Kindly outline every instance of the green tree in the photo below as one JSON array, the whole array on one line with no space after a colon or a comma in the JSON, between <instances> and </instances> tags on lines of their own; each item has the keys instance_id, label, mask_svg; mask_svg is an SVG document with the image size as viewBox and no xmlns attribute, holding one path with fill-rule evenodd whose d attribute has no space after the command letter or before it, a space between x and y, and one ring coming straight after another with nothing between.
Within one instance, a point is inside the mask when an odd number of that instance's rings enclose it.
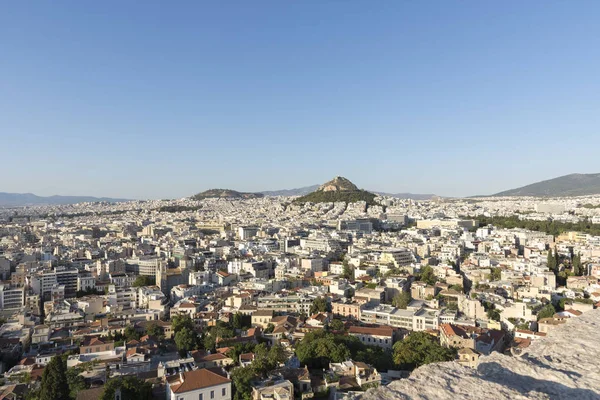
<instances>
[{"instance_id":1,"label":"green tree","mask_svg":"<svg viewBox=\"0 0 600 400\"><path fill-rule=\"evenodd\" d=\"M450 361L455 359L457 354L456 349L446 348L440 345L435 337L423 332L411 332L405 339L394 344L393 349L393 356L394 362L404 369L412 370L422 365L437 362Z\"/></svg>"},{"instance_id":2,"label":"green tree","mask_svg":"<svg viewBox=\"0 0 600 400\"><path fill-rule=\"evenodd\" d=\"M352 357L353 360L358 361L364 362L375 367L379 371L386 371L394 368L394 364L392 352L389 350L384 349L378 346L365 346L365 348L356 352Z\"/></svg>"},{"instance_id":3,"label":"green tree","mask_svg":"<svg viewBox=\"0 0 600 400\"><path fill-rule=\"evenodd\" d=\"M99 400L114 400L116 390L120 388L121 394L121 400L148 400L152 399L152 386L148 383L134 376L121 376L110 379L108 381L104 386L104 390Z\"/></svg>"},{"instance_id":4,"label":"green tree","mask_svg":"<svg viewBox=\"0 0 600 400\"><path fill-rule=\"evenodd\" d=\"M242 329L243 325L243 321L242 314L238 312L239 313L234 314L233 318L232 319L232 327L235 329Z\"/></svg>"},{"instance_id":5,"label":"green tree","mask_svg":"<svg viewBox=\"0 0 600 400\"><path fill-rule=\"evenodd\" d=\"M562 298L560 298L557 304L556 310L557 312L562 311L566 310L565 309L566 302L568 301L568 298L564 297Z\"/></svg>"},{"instance_id":6,"label":"green tree","mask_svg":"<svg viewBox=\"0 0 600 400\"><path fill-rule=\"evenodd\" d=\"M233 369L231 373L231 377L233 385L233 400L252 400L252 390L251 381L258 379L256 372L252 366L248 366L246 367Z\"/></svg>"},{"instance_id":7,"label":"green tree","mask_svg":"<svg viewBox=\"0 0 600 400\"><path fill-rule=\"evenodd\" d=\"M268 334L272 333L275 327L274 324L270 323L269 323L265 329L265 331L264 332Z\"/></svg>"},{"instance_id":8,"label":"green tree","mask_svg":"<svg viewBox=\"0 0 600 400\"><path fill-rule=\"evenodd\" d=\"M158 325L156 322L152 322L146 325L146 334L154 337L160 340L164 339L164 335L163 331Z\"/></svg>"},{"instance_id":9,"label":"green tree","mask_svg":"<svg viewBox=\"0 0 600 400\"><path fill-rule=\"evenodd\" d=\"M339 277L349 280L353 280L354 278L354 272L352 268L347 260L343 260L343 268L342 273Z\"/></svg>"},{"instance_id":10,"label":"green tree","mask_svg":"<svg viewBox=\"0 0 600 400\"><path fill-rule=\"evenodd\" d=\"M491 308L487 310L486 314L489 319L496 321L500 321L501 315L500 311L494 308Z\"/></svg>"},{"instance_id":11,"label":"green tree","mask_svg":"<svg viewBox=\"0 0 600 400\"><path fill-rule=\"evenodd\" d=\"M344 331L345 327L343 322L339 319L333 319L329 326L331 330L336 331Z\"/></svg>"},{"instance_id":12,"label":"green tree","mask_svg":"<svg viewBox=\"0 0 600 400\"><path fill-rule=\"evenodd\" d=\"M538 321L544 318L549 318L553 316L556 312L556 310L553 305L549 303L540 309L537 315L537 319Z\"/></svg>"},{"instance_id":13,"label":"green tree","mask_svg":"<svg viewBox=\"0 0 600 400\"><path fill-rule=\"evenodd\" d=\"M172 319L171 323L172 329L175 334L185 328L190 329L188 330L194 331L195 328L194 323L189 315L185 314L186 315L177 315Z\"/></svg>"},{"instance_id":14,"label":"green tree","mask_svg":"<svg viewBox=\"0 0 600 400\"><path fill-rule=\"evenodd\" d=\"M580 254L576 254L578 255L573 256L572 265L572 270L574 275L577 276L583 276L584 272L584 268L581 261L581 257Z\"/></svg>"},{"instance_id":15,"label":"green tree","mask_svg":"<svg viewBox=\"0 0 600 400\"><path fill-rule=\"evenodd\" d=\"M395 307L402 309L406 309L407 307L410 303L412 299L411 294L409 291L399 291L401 292L393 297L392 301L392 305Z\"/></svg>"},{"instance_id":16,"label":"green tree","mask_svg":"<svg viewBox=\"0 0 600 400\"><path fill-rule=\"evenodd\" d=\"M497 267L493 268L491 268L490 281L496 281L501 280L501 268Z\"/></svg>"},{"instance_id":17,"label":"green tree","mask_svg":"<svg viewBox=\"0 0 600 400\"><path fill-rule=\"evenodd\" d=\"M195 332L186 327L185 327L175 334L175 343L180 354L183 358L187 353L187 352L192 350L196 348L197 342L197 337Z\"/></svg>"},{"instance_id":18,"label":"green tree","mask_svg":"<svg viewBox=\"0 0 600 400\"><path fill-rule=\"evenodd\" d=\"M436 282L437 284L438 279L434 272L432 267L428 265L426 266L425 266L421 269L421 273L420 280L430 285L435 285Z\"/></svg>"},{"instance_id":19,"label":"green tree","mask_svg":"<svg viewBox=\"0 0 600 400\"><path fill-rule=\"evenodd\" d=\"M136 279L133 284L133 288L134 287L148 286L155 285L155 278L153 277L148 276L144 275L139 275Z\"/></svg>"},{"instance_id":20,"label":"green tree","mask_svg":"<svg viewBox=\"0 0 600 400\"><path fill-rule=\"evenodd\" d=\"M75 399L78 392L87 388L84 378L81 375L82 370L79 368L68 368L66 374L67 382L71 399Z\"/></svg>"},{"instance_id":21,"label":"green tree","mask_svg":"<svg viewBox=\"0 0 600 400\"><path fill-rule=\"evenodd\" d=\"M40 395L39 400L70 400L70 393L67 378L67 373L66 363L61 356L54 356L45 368L42 378Z\"/></svg>"},{"instance_id":22,"label":"green tree","mask_svg":"<svg viewBox=\"0 0 600 400\"><path fill-rule=\"evenodd\" d=\"M552 250L548 250L547 261L547 265L550 270L556 273L558 264L557 262L557 258L554 255L554 254L558 254L556 252L553 254L553 252Z\"/></svg>"},{"instance_id":23,"label":"green tree","mask_svg":"<svg viewBox=\"0 0 600 400\"><path fill-rule=\"evenodd\" d=\"M462 285L452 285L448 288L454 290L460 293L464 293L464 289Z\"/></svg>"},{"instance_id":24,"label":"green tree","mask_svg":"<svg viewBox=\"0 0 600 400\"><path fill-rule=\"evenodd\" d=\"M276 369L279 365L283 363L287 360L287 356L283 347L279 344L274 344L276 345L271 346L267 355L267 358L269 366L269 370Z\"/></svg>"},{"instance_id":25,"label":"green tree","mask_svg":"<svg viewBox=\"0 0 600 400\"><path fill-rule=\"evenodd\" d=\"M308 368L326 368L330 362L342 362L349 358L351 354L349 345L352 342L347 342L342 339L342 335L335 335L322 330L307 333L300 343L296 344L296 354L301 364L310 366ZM360 343L356 337L349 336L347 340L355 340Z\"/></svg>"},{"instance_id":26,"label":"green tree","mask_svg":"<svg viewBox=\"0 0 600 400\"><path fill-rule=\"evenodd\" d=\"M331 310L330 306L327 301L324 297L317 297L313 302L310 308L310 314L312 315L319 312L326 312Z\"/></svg>"},{"instance_id":27,"label":"green tree","mask_svg":"<svg viewBox=\"0 0 600 400\"><path fill-rule=\"evenodd\" d=\"M124 339L127 341L134 340L138 340L140 339L140 335L132 326L128 325L125 329L124 332Z\"/></svg>"}]
</instances>

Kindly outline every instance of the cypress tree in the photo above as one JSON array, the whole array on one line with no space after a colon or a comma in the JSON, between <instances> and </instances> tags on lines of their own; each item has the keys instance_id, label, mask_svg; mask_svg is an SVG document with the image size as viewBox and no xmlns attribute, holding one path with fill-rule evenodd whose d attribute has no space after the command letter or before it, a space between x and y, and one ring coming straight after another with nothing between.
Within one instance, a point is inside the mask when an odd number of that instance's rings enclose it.
<instances>
[{"instance_id":1,"label":"cypress tree","mask_svg":"<svg viewBox=\"0 0 600 400\"><path fill-rule=\"evenodd\" d=\"M64 362L61 356L54 356L45 368L42 379L40 395L39 400L69 400L69 387L67 381L65 360Z\"/></svg>"}]
</instances>

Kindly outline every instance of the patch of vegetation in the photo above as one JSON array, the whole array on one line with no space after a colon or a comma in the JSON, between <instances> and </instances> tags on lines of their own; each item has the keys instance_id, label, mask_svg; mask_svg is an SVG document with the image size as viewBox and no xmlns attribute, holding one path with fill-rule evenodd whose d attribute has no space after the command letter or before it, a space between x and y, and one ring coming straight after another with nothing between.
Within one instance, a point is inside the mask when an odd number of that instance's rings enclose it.
<instances>
[{"instance_id":1,"label":"patch of vegetation","mask_svg":"<svg viewBox=\"0 0 600 400\"><path fill-rule=\"evenodd\" d=\"M576 223L570 222L560 222L552 220L539 221L526 219L522 220L516 216L504 217L497 216L491 217L478 216L473 218L477 218L480 227L486 226L490 224L499 228L507 228L505 229L520 228L535 231L544 232L550 235L557 236L564 232L575 231L586 233L597 236L600 235L600 224L593 224L587 219Z\"/></svg>"},{"instance_id":2,"label":"patch of vegetation","mask_svg":"<svg viewBox=\"0 0 600 400\"><path fill-rule=\"evenodd\" d=\"M369 205L376 205L375 199L377 195L364 190L355 190L351 191L316 191L296 199L292 202L298 204L309 203L317 203L340 202L352 203L361 201L365 201Z\"/></svg>"},{"instance_id":3,"label":"patch of vegetation","mask_svg":"<svg viewBox=\"0 0 600 400\"><path fill-rule=\"evenodd\" d=\"M439 344L438 339L424 332L411 332L405 339L394 344L393 349L393 356L394 362L404 370L412 370L423 365L436 362L441 362L454 360L457 355L457 349L443 347Z\"/></svg>"}]
</instances>

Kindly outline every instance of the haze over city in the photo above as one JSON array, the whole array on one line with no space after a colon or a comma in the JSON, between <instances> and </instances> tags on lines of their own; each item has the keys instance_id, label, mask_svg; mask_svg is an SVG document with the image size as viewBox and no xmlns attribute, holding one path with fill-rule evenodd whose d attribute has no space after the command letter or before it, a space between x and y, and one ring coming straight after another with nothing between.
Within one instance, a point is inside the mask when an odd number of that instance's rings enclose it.
<instances>
[{"instance_id":1,"label":"haze over city","mask_svg":"<svg viewBox=\"0 0 600 400\"><path fill-rule=\"evenodd\" d=\"M3 60L0 65L0 131L5 169L0 192L102 196L139 199L180 198L214 186L247 191L286 189L319 184L339 174L351 178L360 188L391 193L406 192L458 196L489 194L566 174L598 172L599 118L598 1L526 3L516 1L458 4L451 2L297 2L267 1L227 3L181 2L175 6L160 2L126 3L113 1L96 3L67 2L3 3L0 26Z\"/></svg>"}]
</instances>

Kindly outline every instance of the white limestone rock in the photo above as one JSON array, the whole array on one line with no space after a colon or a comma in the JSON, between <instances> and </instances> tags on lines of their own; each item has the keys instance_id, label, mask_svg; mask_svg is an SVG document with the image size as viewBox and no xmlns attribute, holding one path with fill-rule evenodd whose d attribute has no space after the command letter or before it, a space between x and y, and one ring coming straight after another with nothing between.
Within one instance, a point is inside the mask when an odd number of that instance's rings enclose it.
<instances>
[{"instance_id":1,"label":"white limestone rock","mask_svg":"<svg viewBox=\"0 0 600 400\"><path fill-rule=\"evenodd\" d=\"M409 378L393 382L386 387L371 390L353 398L365 400L418 399L444 400L471 399L576 399L600 399L600 310L594 310L585 313L552 331L546 337L533 342L522 355L513 357L495 353L489 356L481 357L477 369L470 369L453 362L426 365L415 370Z\"/></svg>"}]
</instances>

